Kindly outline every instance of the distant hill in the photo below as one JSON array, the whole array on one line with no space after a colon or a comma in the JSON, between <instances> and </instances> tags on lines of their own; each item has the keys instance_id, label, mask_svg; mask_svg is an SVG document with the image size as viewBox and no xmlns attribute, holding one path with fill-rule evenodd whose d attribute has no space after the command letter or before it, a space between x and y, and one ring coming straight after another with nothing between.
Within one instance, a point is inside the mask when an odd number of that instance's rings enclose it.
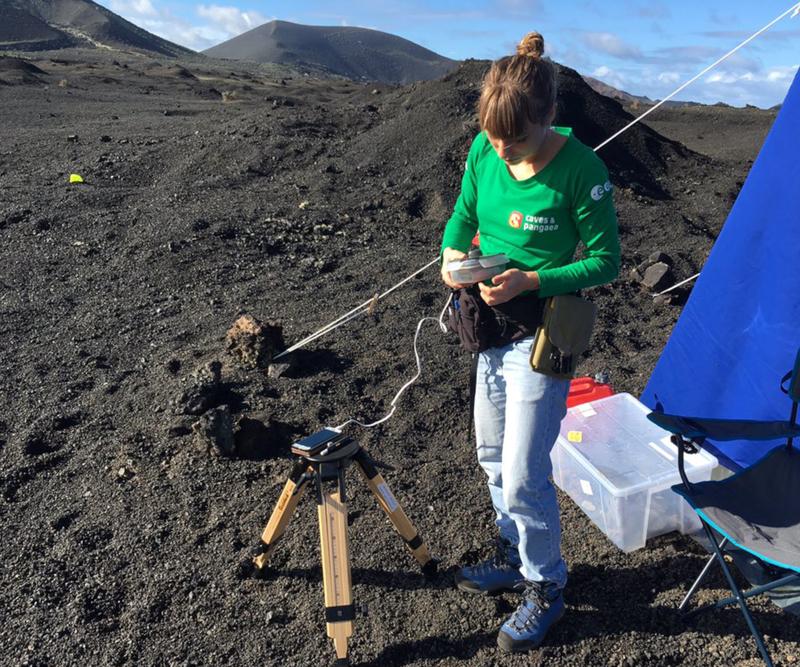
<instances>
[{"instance_id":1,"label":"distant hill","mask_svg":"<svg viewBox=\"0 0 800 667\"><path fill-rule=\"evenodd\" d=\"M656 102L645 96L637 96L618 89L602 81L590 76L582 75L582 77L591 88L602 95L615 99L625 106L636 106L638 105L651 106Z\"/></svg>"},{"instance_id":2,"label":"distant hill","mask_svg":"<svg viewBox=\"0 0 800 667\"><path fill-rule=\"evenodd\" d=\"M638 96L616 88L602 81L590 76L582 75L583 80L596 92L616 100L629 109L637 109L641 107L647 108L654 105L660 100L653 100L645 96ZM671 107L702 106L701 103L690 101L670 100L664 103L664 106Z\"/></svg>"},{"instance_id":3,"label":"distant hill","mask_svg":"<svg viewBox=\"0 0 800 667\"><path fill-rule=\"evenodd\" d=\"M365 28L308 26L277 20L265 24L205 51L207 56L237 60L246 60L261 63L278 63L301 67L305 66L352 79L377 81L396 84L403 84L415 81L436 79L456 68L459 62L441 56L410 41L391 34Z\"/></svg>"},{"instance_id":4,"label":"distant hill","mask_svg":"<svg viewBox=\"0 0 800 667\"><path fill-rule=\"evenodd\" d=\"M0 50L52 50L76 46L144 51L170 57L175 57L195 53L190 50L151 34L90 0L0 0Z\"/></svg>"}]
</instances>

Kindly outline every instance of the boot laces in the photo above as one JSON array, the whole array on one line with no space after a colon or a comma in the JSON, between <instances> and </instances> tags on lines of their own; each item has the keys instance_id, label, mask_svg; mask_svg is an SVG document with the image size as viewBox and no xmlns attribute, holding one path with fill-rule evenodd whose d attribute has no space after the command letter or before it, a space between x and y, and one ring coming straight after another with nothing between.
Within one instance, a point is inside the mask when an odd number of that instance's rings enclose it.
<instances>
[{"instance_id":1,"label":"boot laces","mask_svg":"<svg viewBox=\"0 0 800 667\"><path fill-rule=\"evenodd\" d=\"M540 582L529 581L527 582L522 601L515 612L511 620L511 624L518 630L524 630L529 628L535 624L539 617L547 611L551 605L551 592L552 588Z\"/></svg>"}]
</instances>

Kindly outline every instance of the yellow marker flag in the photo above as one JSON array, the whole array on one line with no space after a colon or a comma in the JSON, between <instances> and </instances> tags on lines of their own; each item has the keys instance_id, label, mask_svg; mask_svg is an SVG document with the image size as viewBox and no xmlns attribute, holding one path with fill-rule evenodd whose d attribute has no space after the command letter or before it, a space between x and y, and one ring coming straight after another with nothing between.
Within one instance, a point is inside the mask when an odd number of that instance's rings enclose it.
<instances>
[{"instance_id":1,"label":"yellow marker flag","mask_svg":"<svg viewBox=\"0 0 800 667\"><path fill-rule=\"evenodd\" d=\"M570 442L577 443L582 443L582 431L568 431L567 437Z\"/></svg>"},{"instance_id":2,"label":"yellow marker flag","mask_svg":"<svg viewBox=\"0 0 800 667\"><path fill-rule=\"evenodd\" d=\"M74 174L74 173L69 175L69 183L71 184L80 183L84 183L84 182L83 178L78 174Z\"/></svg>"}]
</instances>

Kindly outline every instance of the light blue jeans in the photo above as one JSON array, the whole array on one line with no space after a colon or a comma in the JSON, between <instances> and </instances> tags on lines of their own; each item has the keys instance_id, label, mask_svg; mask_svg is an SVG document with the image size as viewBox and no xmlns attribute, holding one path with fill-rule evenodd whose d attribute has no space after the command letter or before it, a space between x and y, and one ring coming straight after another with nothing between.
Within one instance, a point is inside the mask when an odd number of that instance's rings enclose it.
<instances>
[{"instance_id":1,"label":"light blue jeans","mask_svg":"<svg viewBox=\"0 0 800 667\"><path fill-rule=\"evenodd\" d=\"M488 477L489 490L496 514L496 521L501 537L517 546L522 563L521 572L526 580L554 582L560 589L566 584L567 572L560 550L561 528L556 492L550 478L552 471L550 452L558 436L560 423L565 415L569 381L558 379L532 371L529 362L533 337L529 337L502 347L489 349L479 354L474 409L478 461Z\"/></svg>"}]
</instances>

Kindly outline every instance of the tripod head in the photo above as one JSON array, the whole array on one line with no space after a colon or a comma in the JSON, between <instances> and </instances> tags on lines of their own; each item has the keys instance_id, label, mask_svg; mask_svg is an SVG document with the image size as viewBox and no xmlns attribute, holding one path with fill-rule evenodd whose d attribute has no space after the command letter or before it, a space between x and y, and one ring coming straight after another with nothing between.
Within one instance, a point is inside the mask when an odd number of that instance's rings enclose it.
<instances>
[{"instance_id":1,"label":"tripod head","mask_svg":"<svg viewBox=\"0 0 800 667\"><path fill-rule=\"evenodd\" d=\"M311 461L333 460L345 456L350 456L359 448L352 438L332 429L325 428L294 443L291 448L292 453Z\"/></svg>"}]
</instances>

